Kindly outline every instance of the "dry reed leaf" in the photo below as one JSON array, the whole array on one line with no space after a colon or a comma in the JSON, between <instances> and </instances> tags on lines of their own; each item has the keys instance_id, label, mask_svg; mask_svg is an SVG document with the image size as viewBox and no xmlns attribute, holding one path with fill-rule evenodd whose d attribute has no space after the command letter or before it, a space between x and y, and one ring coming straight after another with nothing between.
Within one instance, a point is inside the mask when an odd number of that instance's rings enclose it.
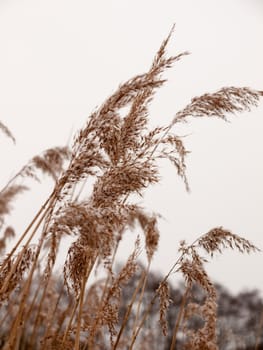
<instances>
[{"instance_id":1,"label":"dry reed leaf","mask_svg":"<svg viewBox=\"0 0 263 350\"><path fill-rule=\"evenodd\" d=\"M0 130L15 143L15 139L14 137L8 128L0 121Z\"/></svg>"},{"instance_id":2,"label":"dry reed leaf","mask_svg":"<svg viewBox=\"0 0 263 350\"><path fill-rule=\"evenodd\" d=\"M11 205L12 200L14 200L17 195L28 189L26 186L18 185L10 185L10 186L6 188L0 192L0 230L4 222L4 216L9 214L12 208Z\"/></svg>"},{"instance_id":3,"label":"dry reed leaf","mask_svg":"<svg viewBox=\"0 0 263 350\"><path fill-rule=\"evenodd\" d=\"M6 247L6 243L8 239L15 237L15 232L13 228L14 227L8 226L5 229L5 230L3 234L2 238L0 238L0 254L4 254L3 253Z\"/></svg>"}]
</instances>

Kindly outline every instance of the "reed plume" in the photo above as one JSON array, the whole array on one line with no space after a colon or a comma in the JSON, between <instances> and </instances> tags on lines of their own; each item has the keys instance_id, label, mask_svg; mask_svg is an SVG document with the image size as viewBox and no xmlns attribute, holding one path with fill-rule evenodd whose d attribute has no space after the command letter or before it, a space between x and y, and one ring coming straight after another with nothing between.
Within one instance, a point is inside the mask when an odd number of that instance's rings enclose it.
<instances>
[{"instance_id":1,"label":"reed plume","mask_svg":"<svg viewBox=\"0 0 263 350\"><path fill-rule=\"evenodd\" d=\"M156 92L167 81L163 76L165 71L189 53L185 52L167 58L166 52L173 28L155 56L149 70L125 82L91 114L83 128L75 135L72 148L60 147L49 149L41 155L33 157L0 193L0 218L9 213L11 200L26 188L15 184L20 177L30 176L39 179L38 170L50 175L54 180L54 189L9 253L0 262L0 300L3 306L0 316L5 326L5 334L1 334L4 349L117 349L148 348L151 334L142 331L151 310L159 297L160 323L164 337L167 333L166 314L170 304L168 281L174 272L182 273L187 288L176 320L170 349L174 349L179 330L185 331L187 349L217 349L216 322L217 301L215 288L205 269L205 261L201 252L207 253L210 257L226 248L236 248L242 253L258 250L251 242L220 227L211 230L189 245L183 242L179 248L179 258L160 284L146 309L141 307L153 256L157 252L160 233L158 227L158 214L150 212L137 203L137 197L142 198L148 188L160 182L159 159L166 159L172 163L188 190L189 186L186 174L186 159L188 152L181 137L174 131L176 123L187 122L190 117L218 117L227 121L230 114L246 111L257 105L263 93L246 87L224 87L216 92L193 98L185 108L175 114L170 124L149 129L149 106ZM147 257L148 265L134 291L126 312L120 324L120 307L123 289L138 269L138 258L143 249L141 242L144 242L144 251ZM135 238L135 247L119 272L115 268L115 259L121 242L125 237L126 232L133 229L143 233L143 238ZM57 272L55 267L66 236L71 239L64 266ZM199 284L206 296L202 306L190 301L193 284ZM195 331L189 328L189 321L195 314L203 319L203 327ZM12 230L6 228L0 239L0 249L5 247L7 238L13 236ZM94 282L91 277L95 269L104 271L105 277ZM55 275L63 273L65 280L58 291L55 282ZM87 193L80 190L92 179L92 186ZM12 139L11 133L0 122L0 129ZM124 118L121 112L125 106L128 110ZM123 332L129 324L130 332Z\"/></svg>"}]
</instances>

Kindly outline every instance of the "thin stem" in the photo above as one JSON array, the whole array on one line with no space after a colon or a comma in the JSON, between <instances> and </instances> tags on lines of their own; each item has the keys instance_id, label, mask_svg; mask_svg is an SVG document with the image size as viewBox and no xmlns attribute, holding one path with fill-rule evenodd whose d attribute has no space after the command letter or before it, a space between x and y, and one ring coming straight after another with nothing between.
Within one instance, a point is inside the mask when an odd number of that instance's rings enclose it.
<instances>
[{"instance_id":1,"label":"thin stem","mask_svg":"<svg viewBox=\"0 0 263 350\"><path fill-rule=\"evenodd\" d=\"M55 190L54 190L49 197L41 207L33 219L24 232L21 236L18 241L1 265L0 272L1 272L8 262L10 258L14 253L21 243L27 234L35 223L38 218L45 209L47 204L51 200L55 193ZM41 220L42 223L42 221L44 217ZM30 240L32 239L31 237ZM42 215L44 216L46 215ZM45 212L46 214L46 211Z\"/></svg>"},{"instance_id":2,"label":"thin stem","mask_svg":"<svg viewBox=\"0 0 263 350\"><path fill-rule=\"evenodd\" d=\"M161 137L158 142L153 149L149 156L149 160L151 158L164 138L165 138L172 128L174 124L175 123L172 123L167 126L165 131Z\"/></svg>"},{"instance_id":3,"label":"thin stem","mask_svg":"<svg viewBox=\"0 0 263 350\"><path fill-rule=\"evenodd\" d=\"M176 321L173 333L172 341L171 343L170 350L174 350L175 348L177 336L180 324L182 319L183 313L187 299L189 292L191 288L191 287L190 283L189 283L183 297L182 301L180 305L179 313L177 318Z\"/></svg>"},{"instance_id":4,"label":"thin stem","mask_svg":"<svg viewBox=\"0 0 263 350\"><path fill-rule=\"evenodd\" d=\"M0 291L0 294L4 293L7 291L9 283L12 277L23 257L24 252L25 252L28 247L29 244L33 238L37 231L39 227L43 221L49 209L49 207L48 207L43 214L30 236L25 244L23 248L16 259L9 272L5 279L5 280ZM9 258L10 260L11 254L11 252L10 254L6 260L5 259L6 264Z\"/></svg>"},{"instance_id":5,"label":"thin stem","mask_svg":"<svg viewBox=\"0 0 263 350\"><path fill-rule=\"evenodd\" d=\"M84 299L85 295L85 289L87 281L93 268L98 255L96 253L95 256L89 263L85 276L84 276L82 281L80 294L79 301L79 310L77 322L77 327L75 339L75 344L74 348L75 350L79 350L80 342L81 321L82 316Z\"/></svg>"},{"instance_id":6,"label":"thin stem","mask_svg":"<svg viewBox=\"0 0 263 350\"><path fill-rule=\"evenodd\" d=\"M20 327L21 329L21 322L24 310L26 306L26 300L30 293L30 289L33 278L33 274L34 274L39 255L44 241L44 237L42 235L42 238L39 244L33 264L29 275L27 279L24 287L23 287L21 299L19 305L19 309L16 317L11 328L10 334L8 342L8 345L12 348L13 345L16 338L16 334L19 329Z\"/></svg>"},{"instance_id":7,"label":"thin stem","mask_svg":"<svg viewBox=\"0 0 263 350\"><path fill-rule=\"evenodd\" d=\"M65 331L64 334L62 342L61 347L62 348L66 341L69 331L71 327L72 322L76 311L79 303L79 297L77 297L75 301L75 303L71 313L70 318Z\"/></svg>"},{"instance_id":8,"label":"thin stem","mask_svg":"<svg viewBox=\"0 0 263 350\"><path fill-rule=\"evenodd\" d=\"M81 318L82 314L83 304L85 292L85 288L87 280L85 276L82 281L80 294L79 303L79 309L77 321L77 327L75 339L75 344L74 348L75 350L79 350L80 342L81 323Z\"/></svg>"},{"instance_id":9,"label":"thin stem","mask_svg":"<svg viewBox=\"0 0 263 350\"><path fill-rule=\"evenodd\" d=\"M41 287L42 287L40 282L38 286L38 287L35 292L33 299L30 305L29 306L25 316L24 317L25 323L24 321L23 328L23 334L26 329L27 325L27 321L30 321L30 317L32 312L34 309L33 309L36 305L37 298L40 292ZM35 336L32 335L35 334L34 329L33 330L33 331L30 337L29 345L30 344L34 345L33 344L35 340ZM35 321L34 323L34 327L35 329Z\"/></svg>"},{"instance_id":10,"label":"thin stem","mask_svg":"<svg viewBox=\"0 0 263 350\"><path fill-rule=\"evenodd\" d=\"M143 275L143 282L142 289L140 295L138 304L137 308L136 315L133 328L132 337L133 337L136 332L136 330L139 318L141 306L144 294L147 281L147 278L149 273L151 262L151 260L149 260L148 263L147 268Z\"/></svg>"},{"instance_id":11,"label":"thin stem","mask_svg":"<svg viewBox=\"0 0 263 350\"><path fill-rule=\"evenodd\" d=\"M148 316L157 298L158 294L156 293L153 297L149 305L144 314L138 327L137 328L136 332L133 336L129 350L132 350L134 344L140 331ZM172 266L167 274L164 278L161 283L162 283L166 282L174 270L175 268L179 263L181 261L184 254L185 253L182 253L175 263Z\"/></svg>"},{"instance_id":12,"label":"thin stem","mask_svg":"<svg viewBox=\"0 0 263 350\"><path fill-rule=\"evenodd\" d=\"M55 321L55 314L57 310L59 303L63 293L63 289L62 288L59 294L56 299L56 304L55 302L54 308L52 311L51 315L49 317L49 321L45 331L45 333L43 337L43 344L42 346L44 350L46 347L46 343L48 339L53 338L54 340L54 335L51 332L52 325ZM50 335L52 334L52 336Z\"/></svg>"},{"instance_id":13,"label":"thin stem","mask_svg":"<svg viewBox=\"0 0 263 350\"><path fill-rule=\"evenodd\" d=\"M15 179L19 176L21 171L19 172L12 177L5 185L1 190L0 193L0 195L6 190Z\"/></svg>"},{"instance_id":14,"label":"thin stem","mask_svg":"<svg viewBox=\"0 0 263 350\"><path fill-rule=\"evenodd\" d=\"M21 322L24 310L25 310L27 297L29 296L30 292L30 288L32 283L33 277L36 267L41 250L44 242L45 236L45 231L43 231L37 250L35 256L31 270L22 291L21 300L20 300L18 312L14 321L11 328L9 339L7 345L8 346L12 348L16 338L16 334L17 332L21 327ZM52 206L57 198L54 195L52 199L49 204L49 205L44 214L45 214L38 223L37 227L34 229L33 233L35 233L42 221L45 217L47 215L48 217L49 212L52 211Z\"/></svg>"},{"instance_id":15,"label":"thin stem","mask_svg":"<svg viewBox=\"0 0 263 350\"><path fill-rule=\"evenodd\" d=\"M156 299L157 299L157 294L155 294L150 303L139 325L137 328L136 332L133 336L131 342L131 343L128 350L132 350L135 342L140 331L148 316L154 304Z\"/></svg>"},{"instance_id":16,"label":"thin stem","mask_svg":"<svg viewBox=\"0 0 263 350\"><path fill-rule=\"evenodd\" d=\"M157 292L153 297L147 309L144 314L143 318L142 318L140 323L138 327L137 328L136 332L133 336L129 350L132 350L133 346L140 331L152 308L157 298ZM183 257L186 253L184 250L174 264L172 266L166 275L163 279L161 283L162 283L166 282L175 269L176 266L182 261ZM201 235L200 237L194 240L194 242L187 248L189 249L194 246L194 245L198 240L204 236L205 235Z\"/></svg>"},{"instance_id":17,"label":"thin stem","mask_svg":"<svg viewBox=\"0 0 263 350\"><path fill-rule=\"evenodd\" d=\"M122 322L121 327L118 334L114 345L113 350L116 350L122 334L128 321L131 311L137 295L143 283L144 279L144 275L142 275L133 294L130 302L127 308L124 318Z\"/></svg>"},{"instance_id":18,"label":"thin stem","mask_svg":"<svg viewBox=\"0 0 263 350\"><path fill-rule=\"evenodd\" d=\"M30 341L30 345L35 340L36 336L37 328L39 324L40 317L41 311L42 306L45 299L48 285L49 281L49 278L48 280L45 284L43 292L37 309L37 313L33 325L34 323L34 327L31 336ZM39 287L41 287L41 281L39 284Z\"/></svg>"}]
</instances>

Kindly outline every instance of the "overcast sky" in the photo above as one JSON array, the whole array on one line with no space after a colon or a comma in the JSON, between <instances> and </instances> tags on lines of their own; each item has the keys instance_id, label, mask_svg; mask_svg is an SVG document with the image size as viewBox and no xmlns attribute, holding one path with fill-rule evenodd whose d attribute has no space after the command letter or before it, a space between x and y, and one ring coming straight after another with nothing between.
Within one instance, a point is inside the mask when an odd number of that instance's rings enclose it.
<instances>
[{"instance_id":1,"label":"overcast sky","mask_svg":"<svg viewBox=\"0 0 263 350\"><path fill-rule=\"evenodd\" d=\"M147 70L158 47L171 28L172 24L176 22L176 29L169 46L169 53L173 55L186 50L191 51L191 56L186 57L165 74L169 82L156 96L151 108L151 117L154 124L167 124L176 112L187 104L192 97L216 90L223 86L248 86L263 90L263 0L165 0L161 1L125 0L0 0L0 120L10 128L17 140L16 147L5 137L0 136L1 186L31 157L47 148L65 144L73 133L84 123L91 111L115 90L119 83ZM263 100L260 107L232 118L231 125L218 120L196 120L183 129L190 135L185 141L188 149L192 151L187 162L191 193L187 194L181 181L177 179L175 170L169 165L162 165L162 185L152 190L146 197L146 203L152 210L160 212L166 218L160 223L161 235L160 247L152 266L165 274L176 258L179 240L186 239L189 243L201 234L216 226L222 226L253 241L257 246L263 249L262 215L263 201L263 137ZM208 266L208 270L215 280L223 283L234 292L244 288L260 288L263 292L262 253L247 257L227 251L223 256L217 256ZM41 204L41 195L38 188L22 202L17 220L26 217L26 213ZM131 241L121 247L125 257L130 250Z\"/></svg>"}]
</instances>

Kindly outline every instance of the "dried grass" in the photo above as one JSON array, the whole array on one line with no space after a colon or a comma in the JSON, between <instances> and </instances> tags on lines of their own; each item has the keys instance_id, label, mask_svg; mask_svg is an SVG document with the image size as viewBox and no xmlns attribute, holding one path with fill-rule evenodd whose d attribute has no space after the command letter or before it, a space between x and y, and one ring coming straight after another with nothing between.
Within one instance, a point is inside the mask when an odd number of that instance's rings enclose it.
<instances>
[{"instance_id":1,"label":"dried grass","mask_svg":"<svg viewBox=\"0 0 263 350\"><path fill-rule=\"evenodd\" d=\"M189 245L183 242L179 248L180 256L161 283L146 309L141 307L153 255L157 252L159 240L158 214L146 214L145 209L130 199L139 194L142 198L146 189L160 181L158 159L163 158L171 161L188 189L185 160L188 153L180 136L174 133L173 126L180 122L188 122L189 117L217 117L228 121L228 114L245 111L258 104L262 92L246 88L225 87L217 92L196 97L182 110L177 113L169 125L150 130L148 126L149 112L148 108L156 90L167 81L161 75L188 53L182 53L176 56L166 57L166 48L172 34L173 28L158 51L148 72L135 77L120 86L89 118L86 124L76 135L72 148L52 148L33 158L0 192L0 213L1 227L0 250L4 251L7 239L12 238L15 232L9 226L5 226L5 216L10 213L12 199L26 188L18 183L21 177L30 176L38 179L38 170L50 175L55 183L53 191L9 253L0 261L0 276L1 284L0 299L2 307L0 314L4 327L0 334L3 349L114 349L151 348L151 332L142 331L151 310L159 297L160 313L160 323L163 334L167 335L166 313L170 303L168 281L174 272L182 272L186 285L186 291L175 323L171 349L174 349L179 330L183 330L187 338L186 349L217 349L216 326L216 311L217 305L215 288L205 269L204 253L211 257L226 248L237 248L241 253L257 251L256 247L247 240L220 227L212 229ZM119 273L114 270L115 256L125 232L130 229L138 229L138 223L143 233L148 265L133 293L126 312L121 321L119 317L123 286L129 282L138 267L137 261L141 250L139 237L135 242L135 248ZM58 272L53 269L66 235L73 238L63 269L64 281L58 290L55 276ZM199 284L206 296L202 306L191 301L191 291L193 284ZM88 196L76 194L76 189L83 185L91 176L95 182ZM90 277L96 266L104 269L107 278L93 282ZM196 315L203 320L203 326L196 331L189 328L190 319ZM1 122L0 128L8 137L13 136ZM128 106L128 113L123 118L120 111ZM128 326L130 331L124 335L124 330ZM33 237L38 241L32 245Z\"/></svg>"},{"instance_id":2,"label":"dried grass","mask_svg":"<svg viewBox=\"0 0 263 350\"><path fill-rule=\"evenodd\" d=\"M0 121L0 130L9 138L15 143L15 139L13 135L7 126Z\"/></svg>"}]
</instances>

